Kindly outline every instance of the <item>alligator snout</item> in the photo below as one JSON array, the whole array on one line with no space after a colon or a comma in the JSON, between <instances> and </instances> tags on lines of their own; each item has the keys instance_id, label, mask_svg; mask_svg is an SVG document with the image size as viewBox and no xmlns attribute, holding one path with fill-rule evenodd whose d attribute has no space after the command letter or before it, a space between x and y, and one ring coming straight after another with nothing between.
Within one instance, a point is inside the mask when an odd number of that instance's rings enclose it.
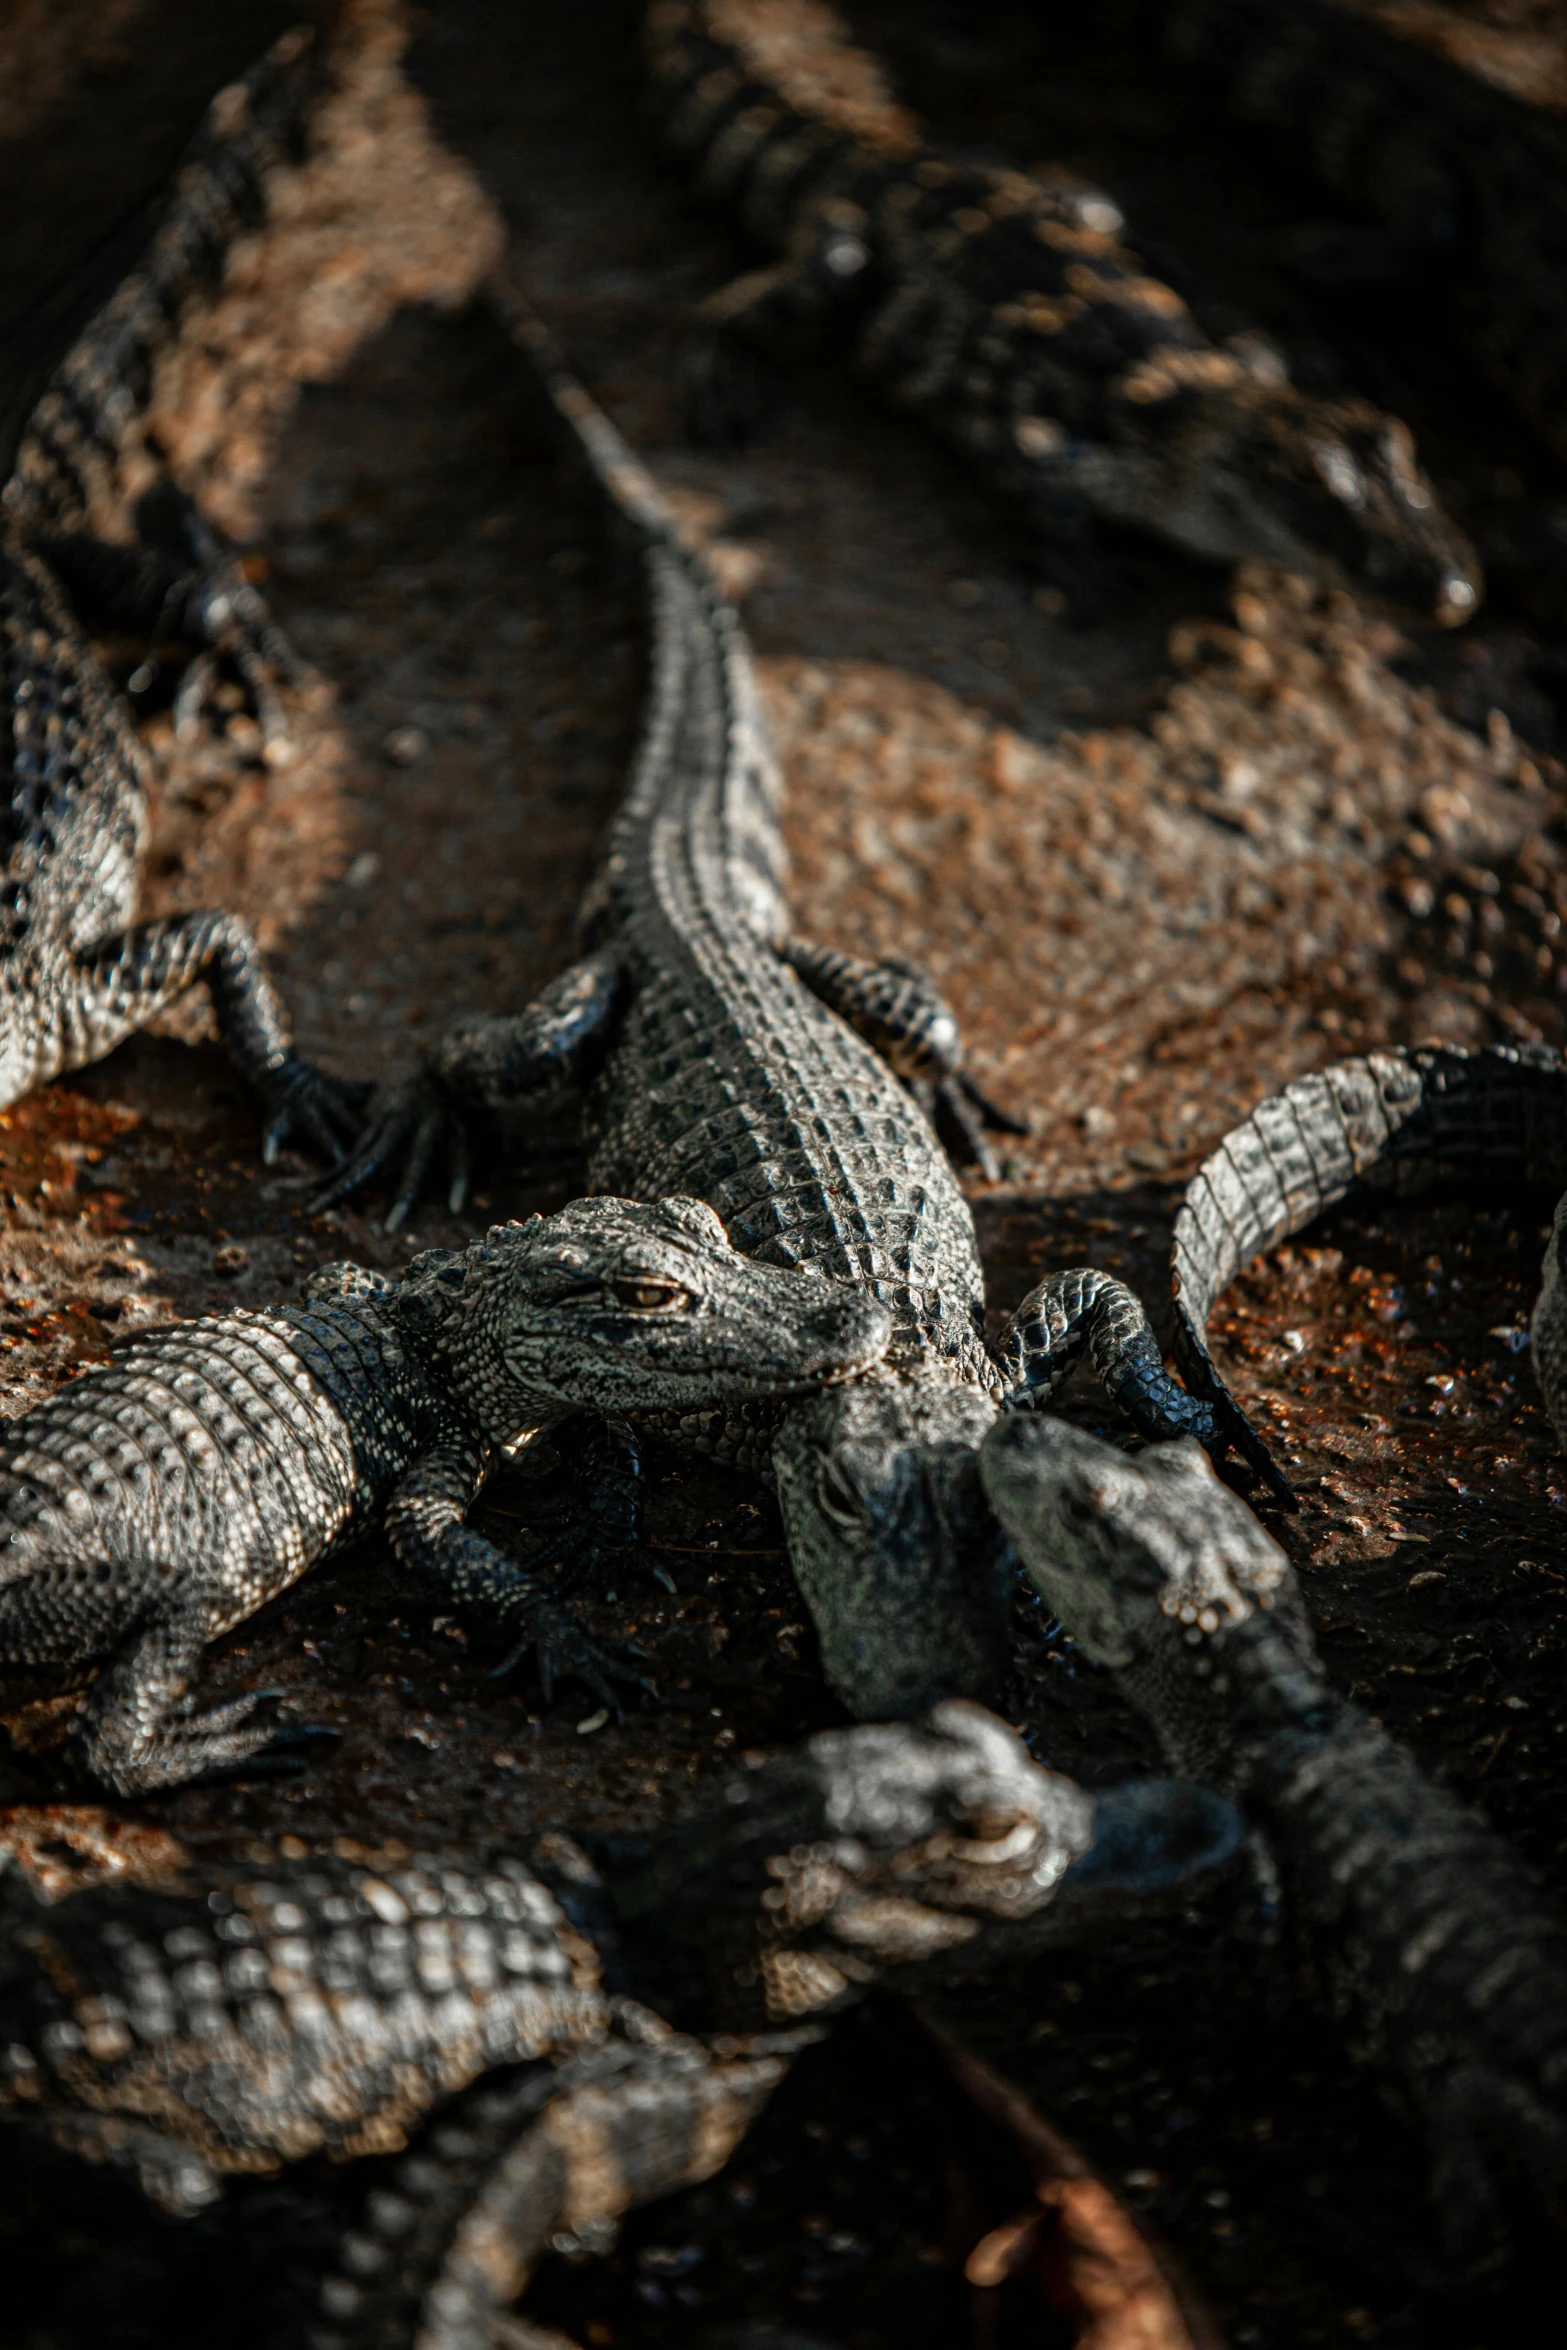
<instances>
[{"instance_id":1,"label":"alligator snout","mask_svg":"<svg viewBox=\"0 0 1567 2350\"><path fill-rule=\"evenodd\" d=\"M880 1361L890 1343L894 1325L890 1310L867 1292L845 1283L831 1285L830 1294L814 1299L811 1305L791 1319L787 1334L797 1354L799 1374L819 1377L823 1384L834 1385L862 1374ZM828 1285L813 1283L818 1292Z\"/></svg>"}]
</instances>

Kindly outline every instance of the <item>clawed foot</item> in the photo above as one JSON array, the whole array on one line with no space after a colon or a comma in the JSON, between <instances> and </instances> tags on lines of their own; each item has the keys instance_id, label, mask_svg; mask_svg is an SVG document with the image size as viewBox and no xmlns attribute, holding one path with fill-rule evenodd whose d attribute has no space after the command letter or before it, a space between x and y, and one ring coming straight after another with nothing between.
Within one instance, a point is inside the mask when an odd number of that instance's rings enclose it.
<instances>
[{"instance_id":1,"label":"clawed foot","mask_svg":"<svg viewBox=\"0 0 1567 2350\"><path fill-rule=\"evenodd\" d=\"M625 1420L589 1415L572 1425L581 1432L570 1447L578 1486L579 1507L571 1520L543 1541L520 1565L533 1580L547 1569L555 1569L557 1592L574 1589L589 1576L615 1581L635 1570L645 1571L672 1594L677 1586L642 1540L641 1463L635 1436Z\"/></svg>"},{"instance_id":2,"label":"clawed foot","mask_svg":"<svg viewBox=\"0 0 1567 2350\"><path fill-rule=\"evenodd\" d=\"M398 1186L383 1228L395 1232L414 1210L437 1159L444 1153L447 1166L447 1205L454 1215L466 1204L470 1178L470 1155L466 1126L448 1100L428 1077L420 1075L393 1088L350 1157L338 1168L333 1180L311 1203L317 1213L352 1196L390 1168Z\"/></svg>"},{"instance_id":3,"label":"clawed foot","mask_svg":"<svg viewBox=\"0 0 1567 2350\"><path fill-rule=\"evenodd\" d=\"M223 681L222 664L213 652L207 651L196 656L181 670L171 708L176 740L182 744L196 740L206 729L221 734L228 716L217 697ZM262 736L263 756L281 764L292 740L284 704L266 664L255 658L241 658L236 653L233 657Z\"/></svg>"},{"instance_id":4,"label":"clawed foot","mask_svg":"<svg viewBox=\"0 0 1567 2350\"><path fill-rule=\"evenodd\" d=\"M286 1143L300 1136L335 1168L361 1132L363 1111L374 1088L369 1084L335 1078L292 1055L261 1078L261 1090L265 1120L262 1144L263 1162L271 1166Z\"/></svg>"},{"instance_id":5,"label":"clawed foot","mask_svg":"<svg viewBox=\"0 0 1567 2350\"><path fill-rule=\"evenodd\" d=\"M546 1600L530 1608L526 1629L491 1676L499 1680L512 1671L530 1649L536 1652L542 1696L546 1705L552 1703L557 1682L568 1677L581 1682L616 1722L622 1718L622 1707L613 1685L616 1680L652 1693L653 1685L638 1668L647 1661L646 1652L631 1641L598 1642L588 1635L566 1610Z\"/></svg>"},{"instance_id":6,"label":"clawed foot","mask_svg":"<svg viewBox=\"0 0 1567 2350\"><path fill-rule=\"evenodd\" d=\"M1245 1495L1259 1479L1274 1502L1290 1511L1299 1506L1296 1491L1272 1455L1272 1451L1231 1396L1221 1395L1211 1403L1212 1434L1196 1431L1224 1481Z\"/></svg>"}]
</instances>

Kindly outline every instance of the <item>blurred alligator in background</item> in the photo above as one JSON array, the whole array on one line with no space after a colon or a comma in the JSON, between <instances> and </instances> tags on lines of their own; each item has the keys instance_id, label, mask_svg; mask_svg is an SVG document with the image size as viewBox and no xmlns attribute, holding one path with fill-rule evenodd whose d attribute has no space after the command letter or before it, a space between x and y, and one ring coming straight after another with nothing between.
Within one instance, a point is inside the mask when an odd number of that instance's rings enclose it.
<instances>
[{"instance_id":1,"label":"blurred alligator in background","mask_svg":"<svg viewBox=\"0 0 1567 2350\"><path fill-rule=\"evenodd\" d=\"M1206 561L1264 560L1385 595L1455 626L1471 617L1482 592L1476 555L1417 463L1409 428L1359 396L1319 397L1296 388L1277 349L1255 333L1212 343L1179 295L1119 238L1125 223L1111 198L1079 181L944 160L924 144L911 117L880 94L872 60L843 47L843 25L829 8L794 9L791 41L771 42L768 22L725 0L657 0L646 12L645 44L652 103L666 147L693 171L703 192L733 207L750 236L784 257L709 298L698 315L721 339L704 363L709 407L724 405L722 344L740 336L788 351L829 336L852 346L857 367L897 405L919 416L1030 516L1047 550L1089 519L1150 534Z\"/></svg>"}]
</instances>

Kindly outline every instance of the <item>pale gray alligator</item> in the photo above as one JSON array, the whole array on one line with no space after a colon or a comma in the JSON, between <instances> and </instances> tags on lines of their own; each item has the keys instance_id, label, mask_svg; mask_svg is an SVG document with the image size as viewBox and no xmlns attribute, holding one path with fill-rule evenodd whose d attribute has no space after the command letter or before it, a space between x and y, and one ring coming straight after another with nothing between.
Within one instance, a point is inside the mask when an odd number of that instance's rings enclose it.
<instances>
[{"instance_id":1,"label":"pale gray alligator","mask_svg":"<svg viewBox=\"0 0 1567 2350\"><path fill-rule=\"evenodd\" d=\"M558 1670L578 1673L612 1706L608 1664L557 1596L463 1521L504 1447L576 1409L695 1408L784 1393L866 1370L887 1345L891 1317L864 1289L750 1261L732 1249L713 1210L691 1198L647 1204L600 1198L492 1231L466 1249L426 1252L396 1281L345 1263L313 1275L302 1306L232 1313L149 1331L0 1431L0 1668L38 1667L45 1685L77 1689L99 1664L75 1732L88 1768L123 1795L253 1760L281 1737L263 1695L251 1694L200 1714L189 1689L202 1646L253 1613L321 1559L383 1522L400 1557L501 1629L516 1653L537 1646L547 1693Z\"/></svg>"}]
</instances>

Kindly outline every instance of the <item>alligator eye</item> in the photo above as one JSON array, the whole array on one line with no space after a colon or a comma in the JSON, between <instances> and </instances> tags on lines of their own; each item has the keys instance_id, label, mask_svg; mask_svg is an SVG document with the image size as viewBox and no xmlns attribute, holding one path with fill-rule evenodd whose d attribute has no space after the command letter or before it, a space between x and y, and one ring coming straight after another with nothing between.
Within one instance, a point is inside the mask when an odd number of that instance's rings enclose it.
<instances>
[{"instance_id":1,"label":"alligator eye","mask_svg":"<svg viewBox=\"0 0 1567 2350\"><path fill-rule=\"evenodd\" d=\"M656 1313L673 1313L687 1310L691 1302L690 1293L676 1284L647 1281L613 1283L609 1285L614 1296L621 1304L638 1311Z\"/></svg>"},{"instance_id":2,"label":"alligator eye","mask_svg":"<svg viewBox=\"0 0 1567 2350\"><path fill-rule=\"evenodd\" d=\"M826 1514L840 1524L854 1528L861 1528L867 1523L868 1515L865 1500L838 1461L830 1455L821 1467L818 1483L819 1498Z\"/></svg>"}]
</instances>

